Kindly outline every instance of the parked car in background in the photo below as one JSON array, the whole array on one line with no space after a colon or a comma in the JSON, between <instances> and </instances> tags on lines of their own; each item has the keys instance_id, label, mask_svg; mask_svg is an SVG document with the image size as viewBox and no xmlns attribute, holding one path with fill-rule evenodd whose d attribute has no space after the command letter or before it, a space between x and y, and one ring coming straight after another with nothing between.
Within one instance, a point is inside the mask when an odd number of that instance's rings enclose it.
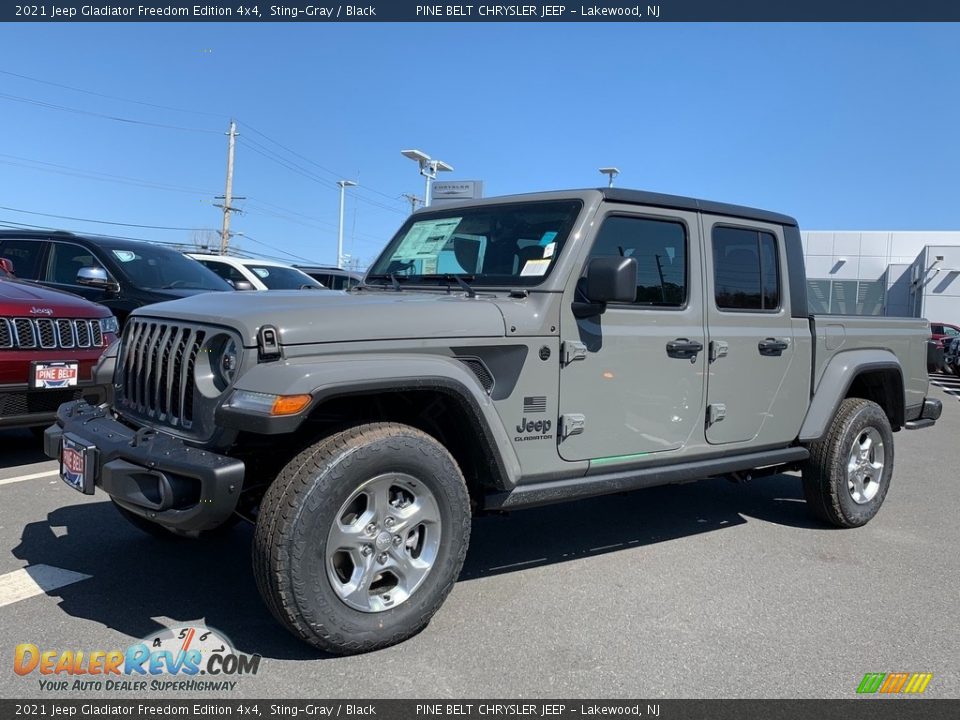
<instances>
[{"instance_id":1,"label":"parked car in background","mask_svg":"<svg viewBox=\"0 0 960 720\"><path fill-rule=\"evenodd\" d=\"M253 258L246 258L208 254L187 253L189 257L195 259L229 283L235 290L323 289L322 285L305 273L282 262Z\"/></svg>"},{"instance_id":2,"label":"parked car in background","mask_svg":"<svg viewBox=\"0 0 960 720\"><path fill-rule=\"evenodd\" d=\"M931 339L937 347L929 353L928 371L947 372L950 371L946 364L946 358L947 346L950 340L956 337L960 337L960 326L948 323L934 322L930 322L931 334Z\"/></svg>"},{"instance_id":3,"label":"parked car in background","mask_svg":"<svg viewBox=\"0 0 960 720\"><path fill-rule=\"evenodd\" d=\"M960 326L947 323L931 322L930 326L932 338L946 350L946 341L956 337L960 337Z\"/></svg>"},{"instance_id":4,"label":"parked car in background","mask_svg":"<svg viewBox=\"0 0 960 720\"><path fill-rule=\"evenodd\" d=\"M97 405L108 399L113 365L98 372L98 361L106 348L116 339L118 323L109 310L76 296L14 279L0 267L0 427L43 427L52 423L61 403L81 399Z\"/></svg>"},{"instance_id":5,"label":"parked car in background","mask_svg":"<svg viewBox=\"0 0 960 720\"><path fill-rule=\"evenodd\" d=\"M943 366L949 372L955 375L960 375L960 336L948 339L944 344L944 353Z\"/></svg>"},{"instance_id":6,"label":"parked car in background","mask_svg":"<svg viewBox=\"0 0 960 720\"><path fill-rule=\"evenodd\" d=\"M134 309L157 302L176 299L211 291L228 291L232 288L213 272L173 249L142 241L76 235L68 232L0 231L0 257L13 261L17 278L72 293L107 307L122 325Z\"/></svg>"},{"instance_id":7,"label":"parked car in background","mask_svg":"<svg viewBox=\"0 0 960 720\"><path fill-rule=\"evenodd\" d=\"M306 273L329 289L342 290L347 290L361 284L363 280L363 273L341 269L335 267L295 265L295 267Z\"/></svg>"}]
</instances>

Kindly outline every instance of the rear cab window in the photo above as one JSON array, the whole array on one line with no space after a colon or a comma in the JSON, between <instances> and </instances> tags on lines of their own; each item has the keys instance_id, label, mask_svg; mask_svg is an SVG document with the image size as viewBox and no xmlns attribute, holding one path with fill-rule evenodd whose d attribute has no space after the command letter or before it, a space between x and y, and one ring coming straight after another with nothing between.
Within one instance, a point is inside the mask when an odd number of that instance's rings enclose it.
<instances>
[{"instance_id":1,"label":"rear cab window","mask_svg":"<svg viewBox=\"0 0 960 720\"><path fill-rule=\"evenodd\" d=\"M766 231L735 227L715 226L712 235L715 303L719 310L752 311L775 311L780 308L781 296L781 283L777 242L774 235Z\"/></svg>"}]
</instances>

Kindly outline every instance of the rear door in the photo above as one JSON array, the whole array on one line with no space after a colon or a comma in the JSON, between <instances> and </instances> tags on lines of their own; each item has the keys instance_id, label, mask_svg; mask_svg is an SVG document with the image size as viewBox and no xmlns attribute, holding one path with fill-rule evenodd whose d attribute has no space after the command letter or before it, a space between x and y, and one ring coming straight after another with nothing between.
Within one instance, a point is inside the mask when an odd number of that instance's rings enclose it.
<instances>
[{"instance_id":1,"label":"rear door","mask_svg":"<svg viewBox=\"0 0 960 720\"><path fill-rule=\"evenodd\" d=\"M789 372L798 353L788 301L786 257L782 227L703 215L707 270L707 319L709 342L709 368L707 396L706 439L711 444L744 443L761 444L783 442L798 427L806 410L807 377L802 377L804 363L801 358L794 373ZM799 352L806 352L805 344Z\"/></svg>"}]
</instances>

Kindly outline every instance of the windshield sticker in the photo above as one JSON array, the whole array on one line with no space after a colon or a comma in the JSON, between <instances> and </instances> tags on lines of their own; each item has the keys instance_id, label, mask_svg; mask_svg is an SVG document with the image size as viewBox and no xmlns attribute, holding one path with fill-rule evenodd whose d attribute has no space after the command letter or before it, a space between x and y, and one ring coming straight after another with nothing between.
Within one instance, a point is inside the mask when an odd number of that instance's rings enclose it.
<instances>
[{"instance_id":1,"label":"windshield sticker","mask_svg":"<svg viewBox=\"0 0 960 720\"><path fill-rule=\"evenodd\" d=\"M521 271L520 276L542 276L546 273L550 263L550 259L533 259L527 261Z\"/></svg>"},{"instance_id":2,"label":"windshield sticker","mask_svg":"<svg viewBox=\"0 0 960 720\"><path fill-rule=\"evenodd\" d=\"M553 243L558 233L555 231L549 231L544 233L539 242L539 245L546 246Z\"/></svg>"},{"instance_id":3,"label":"windshield sticker","mask_svg":"<svg viewBox=\"0 0 960 720\"><path fill-rule=\"evenodd\" d=\"M136 257L136 253L132 251L124 250L113 250L112 252L119 261L124 263L133 261Z\"/></svg>"},{"instance_id":4,"label":"windshield sticker","mask_svg":"<svg viewBox=\"0 0 960 720\"><path fill-rule=\"evenodd\" d=\"M413 224L394 254L394 259L434 259L450 239L461 221L459 217L434 220L419 221Z\"/></svg>"},{"instance_id":5,"label":"windshield sticker","mask_svg":"<svg viewBox=\"0 0 960 720\"><path fill-rule=\"evenodd\" d=\"M543 248L543 258L546 259L551 258L553 255L555 250L556 244L555 242L551 242Z\"/></svg>"}]
</instances>

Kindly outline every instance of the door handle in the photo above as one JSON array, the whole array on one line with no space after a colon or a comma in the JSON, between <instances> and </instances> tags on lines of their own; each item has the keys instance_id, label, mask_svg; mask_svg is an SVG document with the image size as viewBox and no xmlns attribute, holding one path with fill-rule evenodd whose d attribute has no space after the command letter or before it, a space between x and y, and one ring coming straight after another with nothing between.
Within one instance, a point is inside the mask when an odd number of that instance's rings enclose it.
<instances>
[{"instance_id":1,"label":"door handle","mask_svg":"<svg viewBox=\"0 0 960 720\"><path fill-rule=\"evenodd\" d=\"M686 338L680 338L666 343L666 350L669 357L686 359L694 357L703 350L703 344L697 341Z\"/></svg>"},{"instance_id":2,"label":"door handle","mask_svg":"<svg viewBox=\"0 0 960 720\"><path fill-rule=\"evenodd\" d=\"M783 352L789 348L789 341L771 337L759 342L758 347L760 354L764 356L780 356Z\"/></svg>"}]
</instances>

